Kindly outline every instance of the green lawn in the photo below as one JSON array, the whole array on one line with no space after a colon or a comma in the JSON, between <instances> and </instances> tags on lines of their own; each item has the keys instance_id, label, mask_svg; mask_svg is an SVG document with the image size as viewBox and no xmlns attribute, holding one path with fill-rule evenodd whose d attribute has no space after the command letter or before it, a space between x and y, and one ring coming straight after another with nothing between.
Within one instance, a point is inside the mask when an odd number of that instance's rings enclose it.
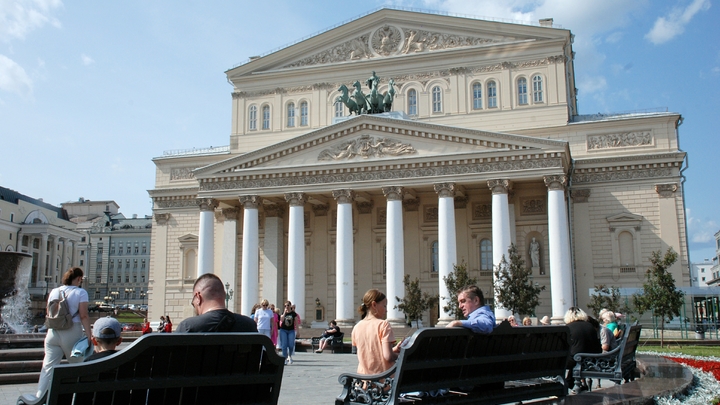
<instances>
[{"instance_id":1,"label":"green lawn","mask_svg":"<svg viewBox=\"0 0 720 405\"><path fill-rule=\"evenodd\" d=\"M131 312L120 312L116 318L120 323L141 323L144 321L144 317L139 315L137 315Z\"/></svg>"},{"instance_id":2,"label":"green lawn","mask_svg":"<svg viewBox=\"0 0 720 405\"><path fill-rule=\"evenodd\" d=\"M683 345L672 344L672 345L661 348L658 346L646 346L638 348L639 351L651 351L663 353L680 353L695 356L711 356L720 357L720 346L705 346Z\"/></svg>"}]
</instances>

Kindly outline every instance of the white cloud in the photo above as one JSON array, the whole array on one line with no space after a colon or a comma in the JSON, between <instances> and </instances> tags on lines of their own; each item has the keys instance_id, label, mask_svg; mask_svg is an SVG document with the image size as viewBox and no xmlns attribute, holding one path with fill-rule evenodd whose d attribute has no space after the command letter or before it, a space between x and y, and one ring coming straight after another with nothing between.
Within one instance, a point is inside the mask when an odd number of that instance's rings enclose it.
<instances>
[{"instance_id":1,"label":"white cloud","mask_svg":"<svg viewBox=\"0 0 720 405\"><path fill-rule=\"evenodd\" d=\"M93 58L84 54L83 55L82 53L81 58L83 65L87 66L92 64L95 62Z\"/></svg>"},{"instance_id":2,"label":"white cloud","mask_svg":"<svg viewBox=\"0 0 720 405\"><path fill-rule=\"evenodd\" d=\"M655 22L654 26L644 37L655 45L664 43L683 33L686 26L695 15L701 11L706 11L710 8L711 4L709 0L693 0L692 3L685 8L679 7L674 7L667 16L659 17Z\"/></svg>"},{"instance_id":3,"label":"white cloud","mask_svg":"<svg viewBox=\"0 0 720 405\"><path fill-rule=\"evenodd\" d=\"M714 235L720 228L716 222L712 220L697 218L692 215L692 210L688 208L687 211L687 222L689 238L690 242L695 243L714 243L715 240Z\"/></svg>"},{"instance_id":4,"label":"white cloud","mask_svg":"<svg viewBox=\"0 0 720 405\"><path fill-rule=\"evenodd\" d=\"M57 27L61 26L60 22L52 16L52 12L63 5L61 0L0 0L0 41L8 42L11 38L22 39L30 32L47 24Z\"/></svg>"},{"instance_id":5,"label":"white cloud","mask_svg":"<svg viewBox=\"0 0 720 405\"><path fill-rule=\"evenodd\" d=\"M603 91L607 88L607 82L604 76L595 76L593 77L585 77L579 81L579 84L583 90L583 92L593 93Z\"/></svg>"},{"instance_id":6,"label":"white cloud","mask_svg":"<svg viewBox=\"0 0 720 405\"><path fill-rule=\"evenodd\" d=\"M29 76L23 68L23 67L4 55L0 54L0 90L18 94L19 96L27 97L31 95L33 83Z\"/></svg>"}]
</instances>

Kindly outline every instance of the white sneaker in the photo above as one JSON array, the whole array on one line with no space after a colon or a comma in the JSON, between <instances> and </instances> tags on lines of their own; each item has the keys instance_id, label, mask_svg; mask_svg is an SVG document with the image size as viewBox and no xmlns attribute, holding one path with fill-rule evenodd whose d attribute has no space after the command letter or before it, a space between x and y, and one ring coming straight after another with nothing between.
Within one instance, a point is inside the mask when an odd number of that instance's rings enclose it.
<instances>
[{"instance_id":1,"label":"white sneaker","mask_svg":"<svg viewBox=\"0 0 720 405\"><path fill-rule=\"evenodd\" d=\"M286 359L285 358L284 364L287 365L288 365L288 361L290 360Z\"/></svg>"},{"instance_id":2,"label":"white sneaker","mask_svg":"<svg viewBox=\"0 0 720 405\"><path fill-rule=\"evenodd\" d=\"M291 365L293 364L293 360L292 357L290 357L288 358L288 362L287 364Z\"/></svg>"}]
</instances>

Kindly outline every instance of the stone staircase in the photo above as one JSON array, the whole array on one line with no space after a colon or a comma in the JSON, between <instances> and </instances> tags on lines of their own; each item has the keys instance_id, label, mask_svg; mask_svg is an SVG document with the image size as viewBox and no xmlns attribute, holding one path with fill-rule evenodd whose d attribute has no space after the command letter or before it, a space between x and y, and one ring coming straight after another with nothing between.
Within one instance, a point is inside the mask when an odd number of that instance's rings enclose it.
<instances>
[{"instance_id":1,"label":"stone staircase","mask_svg":"<svg viewBox=\"0 0 720 405\"><path fill-rule=\"evenodd\" d=\"M38 381L44 355L44 350L41 346L40 348L25 348L3 349L0 353L0 385L11 384L33 383ZM63 359L63 363L67 362Z\"/></svg>"}]
</instances>

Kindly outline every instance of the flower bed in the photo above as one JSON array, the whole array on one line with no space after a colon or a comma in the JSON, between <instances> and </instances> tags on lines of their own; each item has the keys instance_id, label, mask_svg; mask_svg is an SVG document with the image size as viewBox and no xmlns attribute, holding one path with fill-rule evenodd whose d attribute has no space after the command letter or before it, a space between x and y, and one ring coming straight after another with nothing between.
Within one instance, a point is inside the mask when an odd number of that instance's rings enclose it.
<instances>
[{"instance_id":1,"label":"flower bed","mask_svg":"<svg viewBox=\"0 0 720 405\"><path fill-rule=\"evenodd\" d=\"M692 356L676 353L666 353L648 352L651 354L664 357L668 359L687 366L692 372L694 377L692 384L687 393L682 393L669 397L655 398L656 403L660 405L673 405L677 404L692 405L720 404L720 358L714 357L702 357Z\"/></svg>"}]
</instances>

